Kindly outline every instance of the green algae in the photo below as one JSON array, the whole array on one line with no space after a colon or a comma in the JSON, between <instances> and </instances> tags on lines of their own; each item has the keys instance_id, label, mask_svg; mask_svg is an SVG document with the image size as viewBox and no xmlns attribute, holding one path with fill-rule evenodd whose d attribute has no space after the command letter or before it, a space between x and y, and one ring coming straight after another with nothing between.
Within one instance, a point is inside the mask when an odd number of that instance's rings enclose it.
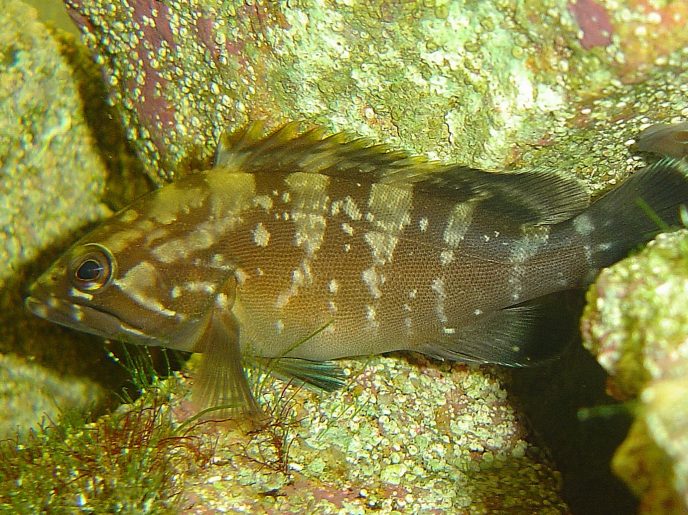
<instances>
[{"instance_id":1,"label":"green algae","mask_svg":"<svg viewBox=\"0 0 688 515\"><path fill-rule=\"evenodd\" d=\"M151 392L136 403L91 423L72 410L57 423L49 422L20 439L0 440L0 509L15 513L62 512L117 513L175 513L179 497L179 480L187 467L205 466L212 455L212 448L201 446L194 437L177 432L171 421L169 411L160 402L164 395L160 392Z\"/></svg>"}]
</instances>

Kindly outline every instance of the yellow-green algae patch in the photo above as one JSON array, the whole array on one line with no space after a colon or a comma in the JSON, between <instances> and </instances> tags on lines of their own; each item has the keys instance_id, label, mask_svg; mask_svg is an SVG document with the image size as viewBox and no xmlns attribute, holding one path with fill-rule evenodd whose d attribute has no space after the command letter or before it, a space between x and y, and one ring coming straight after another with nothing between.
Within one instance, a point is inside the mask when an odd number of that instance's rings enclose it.
<instances>
[{"instance_id":1,"label":"yellow-green algae patch","mask_svg":"<svg viewBox=\"0 0 688 515\"><path fill-rule=\"evenodd\" d=\"M688 508L688 340L688 230L661 235L644 250L603 272L588 294L588 303L582 324L585 343L611 375L611 391L624 398L637 398L636 419L627 439L617 452L613 464L615 470L641 498L641 513L684 513Z\"/></svg>"}]
</instances>

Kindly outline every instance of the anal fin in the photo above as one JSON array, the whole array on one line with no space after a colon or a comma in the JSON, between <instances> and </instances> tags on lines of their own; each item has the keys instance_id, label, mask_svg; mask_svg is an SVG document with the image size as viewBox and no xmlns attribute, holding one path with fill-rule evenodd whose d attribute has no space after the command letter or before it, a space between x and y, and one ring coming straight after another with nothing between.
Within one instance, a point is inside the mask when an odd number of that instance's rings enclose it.
<instances>
[{"instance_id":1,"label":"anal fin","mask_svg":"<svg viewBox=\"0 0 688 515\"><path fill-rule=\"evenodd\" d=\"M231 417L244 414L257 414L261 411L253 395L243 367L239 336L239 324L231 312L214 310L210 316L205 332L201 337L203 357L195 382L193 392L194 403L202 410L218 407L211 414L218 417Z\"/></svg>"},{"instance_id":2,"label":"anal fin","mask_svg":"<svg viewBox=\"0 0 688 515\"><path fill-rule=\"evenodd\" d=\"M539 312L536 306L527 305L508 308L481 316L474 323L458 328L455 334L445 340L430 342L418 350L423 353L442 360L459 361L484 364L497 364L514 367L528 366L542 360L535 336Z\"/></svg>"}]
</instances>

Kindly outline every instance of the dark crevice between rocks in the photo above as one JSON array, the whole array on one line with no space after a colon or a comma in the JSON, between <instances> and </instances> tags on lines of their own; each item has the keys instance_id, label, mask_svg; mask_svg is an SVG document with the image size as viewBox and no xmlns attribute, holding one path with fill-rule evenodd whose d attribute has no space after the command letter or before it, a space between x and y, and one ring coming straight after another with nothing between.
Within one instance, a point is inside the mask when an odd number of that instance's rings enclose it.
<instances>
[{"instance_id":1,"label":"dark crevice between rocks","mask_svg":"<svg viewBox=\"0 0 688 515\"><path fill-rule=\"evenodd\" d=\"M606 374L591 354L582 347L578 325L584 302L582 291L551 295L545 303L546 316L537 334L543 345L562 345L564 349L560 358L534 367L514 370L509 388L515 403L528 419L528 423L539 444L548 449L563 478L562 495L574 514L631 514L637 512L638 502L622 481L613 474L610 465L613 454L626 436L632 420L630 413L619 403L605 393ZM601 407L612 407L602 414L585 418L578 415L581 409Z\"/></svg>"}]
</instances>

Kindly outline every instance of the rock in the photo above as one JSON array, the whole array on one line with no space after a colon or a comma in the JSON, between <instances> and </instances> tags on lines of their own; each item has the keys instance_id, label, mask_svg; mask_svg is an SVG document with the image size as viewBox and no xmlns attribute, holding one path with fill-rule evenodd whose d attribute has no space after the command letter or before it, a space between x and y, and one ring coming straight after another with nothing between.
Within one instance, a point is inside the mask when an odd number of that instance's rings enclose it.
<instances>
[{"instance_id":1,"label":"rock","mask_svg":"<svg viewBox=\"0 0 688 515\"><path fill-rule=\"evenodd\" d=\"M636 420L627 438L614 457L613 468L641 498L640 513L685 513L688 508L688 385L688 313L685 306L688 295L688 231L681 231L661 235L641 252L604 271L588 294L589 302L582 322L585 344L610 374L610 390L620 398L637 399Z\"/></svg>"},{"instance_id":2,"label":"rock","mask_svg":"<svg viewBox=\"0 0 688 515\"><path fill-rule=\"evenodd\" d=\"M5 413L21 399L26 408L15 420L3 420L10 425L0 428L0 434L6 435L19 425L41 422L43 407L52 415L65 406L62 401L69 397L67 405L92 405L96 389L92 382L74 377L60 379L61 373L83 374L104 354L90 339L80 338L81 344L65 343L64 332L51 325L40 322L23 310L23 296L28 278L48 263L58 249L69 242L64 240L86 225L102 218L111 212L100 202L106 180L106 169L92 145L92 139L85 121L77 84L69 67L60 53L60 47L44 26L36 20L36 12L19 1L8 0L0 12L0 160L1 185L0 222L0 350L3 354L3 372L6 377L24 378L5 387L1 401ZM48 377L52 387L37 388ZM77 391L84 394L80 401L76 400ZM42 364L54 370L41 370Z\"/></svg>"}]
</instances>

